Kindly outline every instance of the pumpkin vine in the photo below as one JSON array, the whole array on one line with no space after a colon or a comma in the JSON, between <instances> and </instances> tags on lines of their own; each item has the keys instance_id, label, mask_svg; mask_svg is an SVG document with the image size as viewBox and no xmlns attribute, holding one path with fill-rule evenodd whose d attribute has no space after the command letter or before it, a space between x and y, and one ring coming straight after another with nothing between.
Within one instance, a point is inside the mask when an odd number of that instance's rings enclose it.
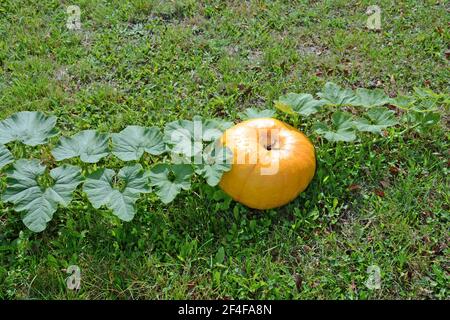
<instances>
[{"instance_id":1,"label":"pumpkin vine","mask_svg":"<svg viewBox=\"0 0 450 320\"><path fill-rule=\"evenodd\" d=\"M68 137L57 137L61 132L56 128L57 118L40 112L22 111L0 121L0 177L5 175L6 187L1 190L0 201L11 204L16 212L23 213L24 225L34 232L43 232L59 206L68 207L77 188L82 191L93 208L105 207L123 221L131 221L136 212L136 202L144 195L153 193L165 204L172 202L181 193L191 188L193 179L202 179L210 186L218 186L223 174L231 170L231 151L219 142L224 131L235 124L221 119L206 119L197 116L190 120L179 120L167 123L163 129L154 126L146 127L130 125L119 132L107 133L94 130L85 130ZM440 121L439 106L449 107L449 95L435 93L430 90L416 88L412 95L392 98L379 89L370 90L362 88L350 90L329 82L317 94L289 92L279 97L274 103L274 109L249 108L239 113L240 120L278 117L315 118L308 130L313 135L317 135L332 143L351 143L367 133L385 136L391 134L402 134L408 130L425 131ZM14 148L17 144L40 149L44 145L53 146L46 162L36 159L15 158ZM120 162L132 162L125 165L117 172L105 164L113 157ZM151 157L152 161L142 161L145 155Z\"/></svg>"}]
</instances>

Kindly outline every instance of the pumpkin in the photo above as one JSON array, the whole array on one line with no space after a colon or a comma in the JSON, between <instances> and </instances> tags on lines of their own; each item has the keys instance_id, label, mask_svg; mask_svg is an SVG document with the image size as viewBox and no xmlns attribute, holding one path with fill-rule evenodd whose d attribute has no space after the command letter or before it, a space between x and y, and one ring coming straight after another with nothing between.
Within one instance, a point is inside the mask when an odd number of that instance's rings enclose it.
<instances>
[{"instance_id":1,"label":"pumpkin","mask_svg":"<svg viewBox=\"0 0 450 320\"><path fill-rule=\"evenodd\" d=\"M258 209L269 209L284 205L296 198L310 183L315 173L316 165L315 150L313 144L303 133L291 126L281 121L271 118L257 118L242 122L226 130L221 138L221 143L229 148L233 153L233 163L230 171L224 174L219 184L222 190L235 200L251 208Z\"/></svg>"}]
</instances>

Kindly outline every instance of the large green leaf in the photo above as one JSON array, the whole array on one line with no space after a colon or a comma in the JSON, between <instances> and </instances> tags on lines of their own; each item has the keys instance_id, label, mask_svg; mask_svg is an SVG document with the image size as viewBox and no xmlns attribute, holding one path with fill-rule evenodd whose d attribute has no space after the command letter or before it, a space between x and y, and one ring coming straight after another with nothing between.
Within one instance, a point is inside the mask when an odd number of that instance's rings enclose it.
<instances>
[{"instance_id":1,"label":"large green leaf","mask_svg":"<svg viewBox=\"0 0 450 320\"><path fill-rule=\"evenodd\" d=\"M165 150L165 144L163 140L163 135L158 127L154 127L128 126L119 133L112 134L112 138L113 148L112 153L120 159L126 161L139 160L145 152L154 155L161 155Z\"/></svg>"},{"instance_id":2,"label":"large green leaf","mask_svg":"<svg viewBox=\"0 0 450 320\"><path fill-rule=\"evenodd\" d=\"M421 129L429 127L439 123L441 117L440 113L436 112L429 112L411 111L406 115L406 119L410 122L411 122L420 126L418 129L420 131Z\"/></svg>"},{"instance_id":3,"label":"large green leaf","mask_svg":"<svg viewBox=\"0 0 450 320\"><path fill-rule=\"evenodd\" d=\"M332 114L332 126L330 127L323 123L319 123L315 124L313 128L318 134L322 136L326 139L333 142L338 141L350 142L356 139L355 132L353 126L353 121L351 115L344 112L338 111Z\"/></svg>"},{"instance_id":4,"label":"large green leaf","mask_svg":"<svg viewBox=\"0 0 450 320\"><path fill-rule=\"evenodd\" d=\"M244 120L256 118L270 118L274 116L276 111L268 109L259 110L261 109L252 108L248 108L242 112L238 114L240 119Z\"/></svg>"},{"instance_id":5,"label":"large green leaf","mask_svg":"<svg viewBox=\"0 0 450 320\"><path fill-rule=\"evenodd\" d=\"M430 89L428 88L424 88L414 87L414 95L419 98L425 100L431 100L436 102L441 99L448 99L448 95L444 92L440 93L436 93Z\"/></svg>"},{"instance_id":6,"label":"large green leaf","mask_svg":"<svg viewBox=\"0 0 450 320\"><path fill-rule=\"evenodd\" d=\"M382 134L382 130L390 126L396 125L398 122L395 117L395 113L392 111L384 107L376 107L368 110L367 115L368 119L363 118L355 120L354 123L356 127L359 131L369 132Z\"/></svg>"},{"instance_id":7,"label":"large green leaf","mask_svg":"<svg viewBox=\"0 0 450 320\"><path fill-rule=\"evenodd\" d=\"M0 144L6 144L15 141L19 141L27 145L34 146L44 144L48 142L48 139L58 134L58 130L54 128L57 120L55 116L49 117L45 116L42 112L33 112L25 111L14 114L10 117L0 122Z\"/></svg>"},{"instance_id":8,"label":"large green leaf","mask_svg":"<svg viewBox=\"0 0 450 320\"><path fill-rule=\"evenodd\" d=\"M86 194L93 207L97 209L103 206L105 206L112 211L114 215L125 221L131 221L136 213L135 204L142 193L149 193L151 190L149 186L149 173L145 172L140 164L136 164L132 166L127 166L121 169L117 176L124 183L124 187L120 189L114 184L115 170L101 168L87 177L83 187L83 190Z\"/></svg>"},{"instance_id":9,"label":"large green leaf","mask_svg":"<svg viewBox=\"0 0 450 320\"><path fill-rule=\"evenodd\" d=\"M318 96L323 100L325 100L326 104L335 106L350 105L355 102L356 98L352 90L344 89L337 85L331 82L327 82L324 87L323 91L318 93Z\"/></svg>"},{"instance_id":10,"label":"large green leaf","mask_svg":"<svg viewBox=\"0 0 450 320\"><path fill-rule=\"evenodd\" d=\"M402 109L408 109L414 104L415 100L413 97L400 95L390 101L391 104Z\"/></svg>"},{"instance_id":11,"label":"large green leaf","mask_svg":"<svg viewBox=\"0 0 450 320\"><path fill-rule=\"evenodd\" d=\"M47 188L46 192L51 199L59 204L63 205L65 208L69 205L72 199L72 195L75 190L79 184L81 184L84 179L82 176L81 169L75 166L67 165L63 165L63 166L55 168L50 171L50 177L54 180L54 184L51 188Z\"/></svg>"},{"instance_id":12,"label":"large green leaf","mask_svg":"<svg viewBox=\"0 0 450 320\"><path fill-rule=\"evenodd\" d=\"M413 111L424 112L424 113L429 112L434 112L439 111L439 106L436 102L436 101L430 99L426 99L424 100L419 100L414 102L410 108L409 111Z\"/></svg>"},{"instance_id":13,"label":"large green leaf","mask_svg":"<svg viewBox=\"0 0 450 320\"><path fill-rule=\"evenodd\" d=\"M207 183L211 186L216 186L220 181L224 172L231 170L232 151L229 148L211 144L209 148L206 148L203 154L203 161L201 164L197 164L196 167L195 172L205 178Z\"/></svg>"},{"instance_id":14,"label":"large green leaf","mask_svg":"<svg viewBox=\"0 0 450 320\"><path fill-rule=\"evenodd\" d=\"M37 159L30 160L20 159L14 163L13 169L7 172L7 188L3 195L3 201L13 203L17 212L26 212L23 222L29 229L35 232L40 232L44 230L47 224L52 218L58 207L58 204L67 207L71 201L73 192L82 181L81 170L80 168L68 165L61 166L50 171L50 175L54 182L52 187L44 188L38 183L38 178L44 174L46 170L45 166L41 165Z\"/></svg>"},{"instance_id":15,"label":"large green leaf","mask_svg":"<svg viewBox=\"0 0 450 320\"><path fill-rule=\"evenodd\" d=\"M156 187L156 194L158 195L162 202L166 204L172 202L179 193L183 190L189 190L191 185L191 177L193 173L193 170L191 166L187 164L176 164L172 165L166 164L159 164L151 169L150 174L151 185Z\"/></svg>"},{"instance_id":16,"label":"large green leaf","mask_svg":"<svg viewBox=\"0 0 450 320\"><path fill-rule=\"evenodd\" d=\"M164 140L166 144L170 147L172 153L184 155L188 157L192 157L197 154L201 153L203 147L202 142L202 122L198 121L182 120L178 120L166 124L164 132Z\"/></svg>"},{"instance_id":17,"label":"large green leaf","mask_svg":"<svg viewBox=\"0 0 450 320\"><path fill-rule=\"evenodd\" d=\"M56 160L59 161L76 157L80 157L81 161L88 163L96 163L109 154L109 134L101 133L94 130L84 130L71 137L61 137L56 147L51 151Z\"/></svg>"},{"instance_id":18,"label":"large green leaf","mask_svg":"<svg viewBox=\"0 0 450 320\"><path fill-rule=\"evenodd\" d=\"M4 146L0 144L0 169L1 169L8 164L13 162L14 160L14 158L10 151Z\"/></svg>"},{"instance_id":19,"label":"large green leaf","mask_svg":"<svg viewBox=\"0 0 450 320\"><path fill-rule=\"evenodd\" d=\"M356 99L350 105L357 106L362 106L368 108L386 105L391 103L392 99L384 93L383 89L377 89L371 90L363 88L358 88L356 91Z\"/></svg>"},{"instance_id":20,"label":"large green leaf","mask_svg":"<svg viewBox=\"0 0 450 320\"><path fill-rule=\"evenodd\" d=\"M217 140L222 135L225 130L233 125L234 123L215 119L203 119L197 116L192 121L188 120L179 120L166 124L164 132L164 141L170 147L172 154L181 154L188 158L193 157L201 157L203 148L203 142L209 142Z\"/></svg>"},{"instance_id":21,"label":"large green leaf","mask_svg":"<svg viewBox=\"0 0 450 320\"><path fill-rule=\"evenodd\" d=\"M320 107L321 107L327 103L323 100L318 100L314 99L312 95L308 94L304 94L288 93L288 94L280 97L279 100L275 101L275 107L280 110L289 114L298 113L304 116L308 116L315 113L319 111Z\"/></svg>"},{"instance_id":22,"label":"large green leaf","mask_svg":"<svg viewBox=\"0 0 450 320\"><path fill-rule=\"evenodd\" d=\"M235 124L232 122L227 121L220 119L203 119L200 117L193 118L197 121L201 121L202 125L202 141L208 142L213 141L214 141L220 138L225 130L233 126Z\"/></svg>"}]
</instances>

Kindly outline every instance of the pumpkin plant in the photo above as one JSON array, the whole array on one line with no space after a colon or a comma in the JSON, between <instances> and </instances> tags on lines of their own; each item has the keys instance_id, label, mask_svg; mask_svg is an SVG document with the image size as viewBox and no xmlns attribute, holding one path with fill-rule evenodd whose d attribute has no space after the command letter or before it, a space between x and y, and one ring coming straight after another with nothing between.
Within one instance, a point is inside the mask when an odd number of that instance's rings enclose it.
<instances>
[{"instance_id":1,"label":"pumpkin plant","mask_svg":"<svg viewBox=\"0 0 450 320\"><path fill-rule=\"evenodd\" d=\"M163 141L163 135L158 127L154 127L128 126L119 133L112 133L112 140L113 148L112 153L121 160L128 161L139 160L145 152L152 155L159 155L165 152L165 145Z\"/></svg>"},{"instance_id":2,"label":"pumpkin plant","mask_svg":"<svg viewBox=\"0 0 450 320\"><path fill-rule=\"evenodd\" d=\"M38 160L34 159L30 160L20 159L13 164L13 168L7 172L7 183L8 187L4 193L2 200L6 202L12 202L17 212L26 212L23 220L24 224L31 230L35 232L43 231L46 227L46 224L51 220L59 205L66 207L71 203L73 193L82 180L81 173L81 169L70 165L65 165L53 169L48 173L53 182L47 184L43 183L41 177L45 177L46 171L46 167L40 164Z\"/></svg>"},{"instance_id":3,"label":"pumpkin plant","mask_svg":"<svg viewBox=\"0 0 450 320\"><path fill-rule=\"evenodd\" d=\"M0 169L1 169L5 166L14 161L14 158L10 151L3 145L0 144Z\"/></svg>"},{"instance_id":4,"label":"pumpkin plant","mask_svg":"<svg viewBox=\"0 0 450 320\"><path fill-rule=\"evenodd\" d=\"M189 164L159 164L152 168L150 172L151 185L156 188L156 193L160 198L163 203L167 204L173 201L182 190L189 190L191 186L191 178L194 172Z\"/></svg>"},{"instance_id":5,"label":"pumpkin plant","mask_svg":"<svg viewBox=\"0 0 450 320\"><path fill-rule=\"evenodd\" d=\"M56 161L60 161L77 157L80 157L81 161L87 163L96 163L109 154L109 147L108 143L109 135L100 133L94 130L84 130L71 137L61 137L56 147L52 150L52 154Z\"/></svg>"},{"instance_id":6,"label":"pumpkin plant","mask_svg":"<svg viewBox=\"0 0 450 320\"><path fill-rule=\"evenodd\" d=\"M0 144L7 144L11 142L18 141L30 146L35 146L47 143L50 138L57 135L58 131L55 127L57 118L53 116L49 117L45 116L42 112L33 112L26 111L22 112L19 112L0 122Z\"/></svg>"},{"instance_id":7,"label":"pumpkin plant","mask_svg":"<svg viewBox=\"0 0 450 320\"><path fill-rule=\"evenodd\" d=\"M438 105L449 105L448 95L435 93L430 90L416 89L414 96L399 96L395 98L390 98L380 89L371 89L359 88L355 91L343 88L329 81L321 91L316 94L317 100L312 95L303 93L289 93L281 97L273 103L277 109L289 115L308 117L316 113L325 114L325 121L316 121L311 128L315 133L331 142L350 142L356 140L359 133L369 132L382 135L383 131L402 122L410 125L410 128L422 128L436 124L441 119L438 110ZM395 112L387 107L395 107L403 112L404 116L400 119L395 116ZM344 109L349 109L360 115L356 117Z\"/></svg>"},{"instance_id":8,"label":"pumpkin plant","mask_svg":"<svg viewBox=\"0 0 450 320\"><path fill-rule=\"evenodd\" d=\"M227 160L231 158L230 151L221 146L218 142L225 129L231 127L234 123L216 119L206 119L196 116L192 121L188 120L180 120L168 123L165 128L164 133L164 140L168 147L168 151L171 155L173 162L178 163L193 164L195 173L203 177L210 186L216 186L219 182L223 173L231 170L231 163Z\"/></svg>"},{"instance_id":9,"label":"pumpkin plant","mask_svg":"<svg viewBox=\"0 0 450 320\"><path fill-rule=\"evenodd\" d=\"M104 168L99 169L87 176L83 186L83 190L94 208L98 209L103 206L107 207L118 217L124 221L131 221L135 214L135 204L141 194L151 192L148 179L149 173L143 170L140 164L123 167L116 176L115 170ZM123 185L120 189L120 183L114 181L120 179Z\"/></svg>"},{"instance_id":10,"label":"pumpkin plant","mask_svg":"<svg viewBox=\"0 0 450 320\"><path fill-rule=\"evenodd\" d=\"M274 102L275 110L250 108L238 114L243 121L238 124L220 119L206 119L197 116L190 120L178 120L166 124L163 130L157 127L128 126L118 133L106 133L87 129L68 137L61 137L53 144L59 132L55 127L57 119L40 112L19 112L0 122L0 175L5 172L6 182L0 201L11 204L15 211L23 213L23 222L31 231L40 232L44 230L59 206L68 207L75 191L79 186L94 209L105 207L121 220L130 222L136 213L136 204L143 195L154 193L165 204L172 202L179 194L190 189L193 181L203 180L211 187L219 186L235 200L253 208L266 209L284 205L304 190L313 178L316 167L314 147L309 139L294 127L277 119L276 110L293 117L296 124L301 119L314 116L318 121L307 121L306 131L319 136L332 143L349 143L366 134L388 135L389 128L399 125L407 127L398 132L391 130L392 134L400 135L408 130L425 131L440 120L438 106L450 104L448 95L435 93L426 89L415 89L413 95L390 98L380 89L370 90L361 88L354 91L329 82L315 95L308 93L287 93ZM18 153L14 146L24 145L35 148L45 144L55 145L46 166L37 159L14 159ZM127 164L117 171L104 166L112 156Z\"/></svg>"}]
</instances>

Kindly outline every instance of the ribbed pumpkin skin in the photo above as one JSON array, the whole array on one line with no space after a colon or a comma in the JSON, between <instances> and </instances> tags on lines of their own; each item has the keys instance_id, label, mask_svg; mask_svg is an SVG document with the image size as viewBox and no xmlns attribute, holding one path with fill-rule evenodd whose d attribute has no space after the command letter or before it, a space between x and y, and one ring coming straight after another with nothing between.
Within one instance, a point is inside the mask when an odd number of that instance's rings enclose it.
<instances>
[{"instance_id":1,"label":"ribbed pumpkin skin","mask_svg":"<svg viewBox=\"0 0 450 320\"><path fill-rule=\"evenodd\" d=\"M314 146L304 134L284 122L271 118L258 118L242 122L227 130L222 137L222 143L233 151L233 160L232 169L223 175L219 186L235 200L251 208L260 209L269 209L284 205L296 198L310 183L315 173L316 163Z\"/></svg>"}]
</instances>

